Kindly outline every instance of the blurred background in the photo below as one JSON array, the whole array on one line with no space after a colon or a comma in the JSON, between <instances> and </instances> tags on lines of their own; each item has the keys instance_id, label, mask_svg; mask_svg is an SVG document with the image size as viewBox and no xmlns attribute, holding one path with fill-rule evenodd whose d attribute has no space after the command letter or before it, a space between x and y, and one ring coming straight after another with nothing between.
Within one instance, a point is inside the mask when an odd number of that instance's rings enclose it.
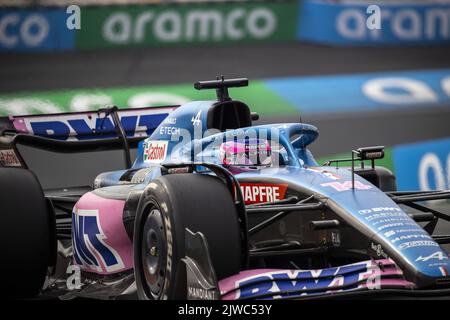
<instances>
[{"instance_id":1,"label":"blurred background","mask_svg":"<svg viewBox=\"0 0 450 320\"><path fill-rule=\"evenodd\" d=\"M399 189L450 189L450 1L331 1L319 0L211 1L181 0L177 1L73 0L0 0L0 115L33 114L93 110L110 104L124 108L183 103L191 100L214 99L214 93L193 90L194 81L214 79L218 74L227 77L249 77L249 88L231 90L231 97L247 102L252 110L260 113L260 123L305 121L318 127L321 135L311 149L320 162L330 158L349 156L352 148L373 145L386 145L386 158L380 163L396 172Z\"/></svg>"}]
</instances>

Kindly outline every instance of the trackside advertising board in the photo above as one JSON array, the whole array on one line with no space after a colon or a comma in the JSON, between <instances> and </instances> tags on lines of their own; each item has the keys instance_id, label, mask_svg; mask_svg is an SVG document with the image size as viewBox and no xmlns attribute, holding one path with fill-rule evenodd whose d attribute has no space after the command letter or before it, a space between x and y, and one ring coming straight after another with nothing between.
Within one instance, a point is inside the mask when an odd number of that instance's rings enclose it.
<instances>
[{"instance_id":1,"label":"trackside advertising board","mask_svg":"<svg viewBox=\"0 0 450 320\"><path fill-rule=\"evenodd\" d=\"M296 41L296 34L299 2L295 0L280 2L210 3L180 3L144 5L81 7L80 14L80 30L69 30L66 23L71 15L66 12L66 7L34 9L0 9L0 51L58 51L80 49L85 50L102 48L179 45L220 44L253 42Z\"/></svg>"},{"instance_id":2,"label":"trackside advertising board","mask_svg":"<svg viewBox=\"0 0 450 320\"><path fill-rule=\"evenodd\" d=\"M5 51L48 51L87 50L103 48L158 46L184 46L240 43L309 41L337 45L388 45L441 44L450 43L450 3L427 3L403 1L399 2L359 1L334 2L319 0L288 0L284 1L262 1L203 3L164 3L141 5L82 6L80 10L80 30L69 30L66 24L71 15L66 12L67 7L28 9L0 9L0 52ZM379 8L380 28L372 29L367 26L374 21L374 11L367 11L368 7L374 4Z\"/></svg>"},{"instance_id":3,"label":"trackside advertising board","mask_svg":"<svg viewBox=\"0 0 450 320\"><path fill-rule=\"evenodd\" d=\"M298 40L303 41L309 41L340 45L386 45L429 44L450 43L450 3L432 3L408 1L397 2L362 1L335 3L329 1L303 0L301 4L298 28ZM380 28L368 29L368 21L371 26L374 11L367 12L368 7L373 4L378 6L380 15Z\"/></svg>"},{"instance_id":4,"label":"trackside advertising board","mask_svg":"<svg viewBox=\"0 0 450 320\"><path fill-rule=\"evenodd\" d=\"M269 89L287 101L303 114L313 114L329 112L347 112L378 111L394 109L405 109L415 107L437 108L446 106L450 106L450 69L440 69L436 70L419 70L339 75L279 78L269 79L265 82ZM326 87L326 94L323 93Z\"/></svg>"},{"instance_id":5,"label":"trackside advertising board","mask_svg":"<svg viewBox=\"0 0 450 320\"><path fill-rule=\"evenodd\" d=\"M24 52L33 51L51 51L72 50L75 45L75 32L68 29L66 25L67 15L65 9L14 10L1 9L0 12L0 52L5 51L20 51Z\"/></svg>"},{"instance_id":6,"label":"trackside advertising board","mask_svg":"<svg viewBox=\"0 0 450 320\"><path fill-rule=\"evenodd\" d=\"M431 190L450 189L450 138L430 141L399 146L394 148L393 153L394 164L396 169L398 189L403 190Z\"/></svg>"},{"instance_id":7,"label":"trackside advertising board","mask_svg":"<svg viewBox=\"0 0 450 320\"><path fill-rule=\"evenodd\" d=\"M76 49L84 49L125 47L180 45L209 44L219 44L241 42L294 41L296 37L296 29L298 10L298 0L277 3L265 2L200 4L167 4L139 6L88 7L83 9L82 22L82 28L77 32L76 43Z\"/></svg>"}]
</instances>

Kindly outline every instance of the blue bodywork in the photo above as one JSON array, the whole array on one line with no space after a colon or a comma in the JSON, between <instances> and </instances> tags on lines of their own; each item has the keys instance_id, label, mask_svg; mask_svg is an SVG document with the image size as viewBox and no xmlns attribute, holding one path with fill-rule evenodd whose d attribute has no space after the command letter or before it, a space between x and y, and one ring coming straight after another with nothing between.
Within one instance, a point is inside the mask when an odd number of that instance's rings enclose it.
<instances>
[{"instance_id":1,"label":"blue bodywork","mask_svg":"<svg viewBox=\"0 0 450 320\"><path fill-rule=\"evenodd\" d=\"M445 278L450 270L448 255L418 224L381 190L360 176L355 175L355 189L351 188L352 174L348 168L319 167L307 147L318 137L318 130L312 125L295 123L255 126L221 132L207 129L207 113L217 101L201 101L188 103L179 107L164 120L148 139L140 142L136 159L131 170L140 170L149 168L149 172L136 188L142 188L161 174L160 163L203 161L220 164L216 156L214 145L221 141L240 135L256 134L259 139L263 135L267 140L277 139L282 148L281 156L284 164L278 167L265 168L236 174L237 179L241 182L266 182L287 184L289 189L301 193L313 195L331 209L352 227L365 234L375 247L380 246L380 250L395 261L404 271L406 276L415 283L422 283L422 286L430 286L436 283L436 279ZM144 145L150 141L167 141L167 156L158 164L144 162ZM118 171L102 174L98 180L98 187L116 185L125 171Z\"/></svg>"}]
</instances>

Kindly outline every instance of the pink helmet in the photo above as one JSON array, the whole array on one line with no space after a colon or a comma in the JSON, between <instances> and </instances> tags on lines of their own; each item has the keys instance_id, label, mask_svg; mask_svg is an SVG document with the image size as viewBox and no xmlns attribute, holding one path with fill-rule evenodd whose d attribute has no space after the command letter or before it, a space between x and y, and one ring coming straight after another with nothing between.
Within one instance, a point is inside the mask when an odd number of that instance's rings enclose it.
<instances>
[{"instance_id":1,"label":"pink helmet","mask_svg":"<svg viewBox=\"0 0 450 320\"><path fill-rule=\"evenodd\" d=\"M242 140L229 141L221 144L219 153L223 165L227 166L248 167L268 167L272 165L271 148L269 143L267 140L259 139L244 139Z\"/></svg>"}]
</instances>

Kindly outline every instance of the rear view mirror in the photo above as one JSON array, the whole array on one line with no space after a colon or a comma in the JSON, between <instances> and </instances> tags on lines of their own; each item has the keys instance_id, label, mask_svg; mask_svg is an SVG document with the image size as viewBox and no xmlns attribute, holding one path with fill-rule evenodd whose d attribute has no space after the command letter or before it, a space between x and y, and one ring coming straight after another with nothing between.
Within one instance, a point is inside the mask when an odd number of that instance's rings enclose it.
<instances>
[{"instance_id":1,"label":"rear view mirror","mask_svg":"<svg viewBox=\"0 0 450 320\"><path fill-rule=\"evenodd\" d=\"M380 159L384 158L384 146L375 146L371 147L366 147L358 148L355 153L356 157L360 160L373 160Z\"/></svg>"},{"instance_id":2,"label":"rear view mirror","mask_svg":"<svg viewBox=\"0 0 450 320\"><path fill-rule=\"evenodd\" d=\"M372 169L376 168L375 167L375 160L378 159L382 159L384 156L384 146L374 146L372 147L365 147L359 148L356 150L352 150L352 188L354 188L354 164L355 158L361 161L368 160L372 161L371 162ZM364 162L361 162L361 165L363 169L364 167Z\"/></svg>"}]
</instances>

